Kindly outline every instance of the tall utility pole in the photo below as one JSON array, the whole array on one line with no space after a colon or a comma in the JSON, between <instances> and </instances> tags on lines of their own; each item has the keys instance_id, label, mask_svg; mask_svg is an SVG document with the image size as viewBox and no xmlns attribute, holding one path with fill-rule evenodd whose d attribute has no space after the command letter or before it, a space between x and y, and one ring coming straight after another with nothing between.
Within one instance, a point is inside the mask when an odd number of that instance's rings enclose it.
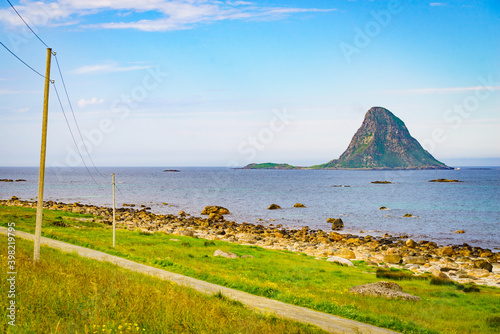
<instances>
[{"instance_id":1,"label":"tall utility pole","mask_svg":"<svg viewBox=\"0 0 500 334\"><path fill-rule=\"evenodd\" d=\"M112 176L113 192L113 247L115 247L115 228L116 222L115 197L115 175L113 172Z\"/></svg>"},{"instance_id":2,"label":"tall utility pole","mask_svg":"<svg viewBox=\"0 0 500 334\"><path fill-rule=\"evenodd\" d=\"M43 211L43 201L44 183L45 171L46 149L47 135L48 113L49 92L50 76L50 70L52 49L47 47L47 58L45 80L44 100L43 111L42 133L41 148L41 153L39 175L38 196L36 220L36 224L34 248L34 262L39 262L40 258L40 245Z\"/></svg>"}]
</instances>

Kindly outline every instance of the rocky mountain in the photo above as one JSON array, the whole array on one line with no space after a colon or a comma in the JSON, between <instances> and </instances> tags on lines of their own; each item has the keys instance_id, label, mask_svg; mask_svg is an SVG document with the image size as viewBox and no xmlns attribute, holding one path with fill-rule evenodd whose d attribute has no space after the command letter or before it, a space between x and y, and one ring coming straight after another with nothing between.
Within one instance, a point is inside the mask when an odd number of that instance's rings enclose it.
<instances>
[{"instance_id":1,"label":"rocky mountain","mask_svg":"<svg viewBox=\"0 0 500 334\"><path fill-rule=\"evenodd\" d=\"M368 168L372 169L385 168L420 169L446 169L450 168L443 163L435 159L430 153L423 149L419 142L411 136L403 121L397 117L387 109L380 107L373 107L366 114L363 122L361 126L353 137L347 149L340 157L325 164L313 167L322 168Z\"/></svg>"},{"instance_id":2,"label":"rocky mountain","mask_svg":"<svg viewBox=\"0 0 500 334\"><path fill-rule=\"evenodd\" d=\"M346 151L337 159L332 160L325 164L307 167L313 169L452 169L436 159L428 152L424 149L416 139L411 136L403 121L397 117L387 109L380 107L373 107L366 114L363 123L353 137ZM276 164L267 163L265 164L251 164L245 167L250 169L269 168L280 169L280 165ZM284 164L288 170L294 167Z\"/></svg>"}]
</instances>

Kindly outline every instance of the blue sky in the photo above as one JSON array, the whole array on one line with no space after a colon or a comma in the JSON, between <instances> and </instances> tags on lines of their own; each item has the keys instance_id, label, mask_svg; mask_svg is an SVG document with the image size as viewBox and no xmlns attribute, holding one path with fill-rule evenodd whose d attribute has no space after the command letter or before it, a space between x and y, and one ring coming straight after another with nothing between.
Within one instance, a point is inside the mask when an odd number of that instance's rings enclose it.
<instances>
[{"instance_id":1,"label":"blue sky","mask_svg":"<svg viewBox=\"0 0 500 334\"><path fill-rule=\"evenodd\" d=\"M102 0L57 0L53 1L10 1L37 33L57 54L80 131L76 127L66 99L62 99L76 142L72 139L54 92L51 86L47 166L83 166L75 146L79 146L88 165L87 149L97 166L242 166L252 162L285 162L298 165L320 164L338 157L346 148L368 109L373 106L385 106L405 122L410 131L436 158L449 164L493 162L500 165L500 37L500 1L436 1L264 1L152 0L146 1ZM0 47L0 166L37 166L39 158L43 93L43 80ZM6 1L0 4L0 41L35 69L44 73L46 48L26 27ZM54 58L51 75L61 97L65 97Z\"/></svg>"}]
</instances>

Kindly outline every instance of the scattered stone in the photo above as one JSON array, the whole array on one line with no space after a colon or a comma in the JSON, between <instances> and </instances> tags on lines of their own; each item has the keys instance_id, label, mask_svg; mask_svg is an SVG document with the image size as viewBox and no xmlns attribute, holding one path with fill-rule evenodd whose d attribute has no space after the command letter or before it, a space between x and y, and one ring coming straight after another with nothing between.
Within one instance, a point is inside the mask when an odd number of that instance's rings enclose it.
<instances>
[{"instance_id":1,"label":"scattered stone","mask_svg":"<svg viewBox=\"0 0 500 334\"><path fill-rule=\"evenodd\" d=\"M415 264L422 265L428 262L426 258L422 256L406 256L408 257L404 257L403 260L405 264Z\"/></svg>"},{"instance_id":2,"label":"scattered stone","mask_svg":"<svg viewBox=\"0 0 500 334\"><path fill-rule=\"evenodd\" d=\"M218 249L214 252L213 256L221 256L227 258L233 259L240 258L237 255L231 252L225 252L219 249Z\"/></svg>"},{"instance_id":3,"label":"scattered stone","mask_svg":"<svg viewBox=\"0 0 500 334\"><path fill-rule=\"evenodd\" d=\"M276 204L272 204L266 209L271 210L275 210L280 209L282 208L278 205Z\"/></svg>"},{"instance_id":4,"label":"scattered stone","mask_svg":"<svg viewBox=\"0 0 500 334\"><path fill-rule=\"evenodd\" d=\"M294 207L299 208L304 208L307 207L303 204L299 203L295 203L294 206Z\"/></svg>"},{"instance_id":5,"label":"scattered stone","mask_svg":"<svg viewBox=\"0 0 500 334\"><path fill-rule=\"evenodd\" d=\"M407 239L405 243L408 248L415 248L418 244L414 241L411 239Z\"/></svg>"},{"instance_id":6,"label":"scattered stone","mask_svg":"<svg viewBox=\"0 0 500 334\"><path fill-rule=\"evenodd\" d=\"M400 255L394 254L388 254L384 255L384 260L383 260L385 263L398 264L400 263L402 259Z\"/></svg>"},{"instance_id":7,"label":"scattered stone","mask_svg":"<svg viewBox=\"0 0 500 334\"><path fill-rule=\"evenodd\" d=\"M404 217L414 217L412 214L408 213L407 213L402 216Z\"/></svg>"},{"instance_id":8,"label":"scattered stone","mask_svg":"<svg viewBox=\"0 0 500 334\"><path fill-rule=\"evenodd\" d=\"M456 230L458 231L454 231L454 233L461 234L465 233L465 231L463 230Z\"/></svg>"},{"instance_id":9,"label":"scattered stone","mask_svg":"<svg viewBox=\"0 0 500 334\"><path fill-rule=\"evenodd\" d=\"M378 209L381 210L389 210L387 207L383 206L382 206Z\"/></svg>"},{"instance_id":10,"label":"scattered stone","mask_svg":"<svg viewBox=\"0 0 500 334\"><path fill-rule=\"evenodd\" d=\"M473 262L474 269L475 268L484 269L490 272L492 272L493 267L491 263L489 261L482 259L478 259Z\"/></svg>"},{"instance_id":11,"label":"scattered stone","mask_svg":"<svg viewBox=\"0 0 500 334\"><path fill-rule=\"evenodd\" d=\"M491 274L490 273L488 270L484 269L473 269L468 271L467 270L467 275L472 276L476 278L480 278L487 277Z\"/></svg>"},{"instance_id":12,"label":"scattered stone","mask_svg":"<svg viewBox=\"0 0 500 334\"><path fill-rule=\"evenodd\" d=\"M229 210L223 207L219 206L206 206L201 213L201 215L209 215L212 213L218 214L219 215L230 214Z\"/></svg>"},{"instance_id":13,"label":"scattered stone","mask_svg":"<svg viewBox=\"0 0 500 334\"><path fill-rule=\"evenodd\" d=\"M379 282L373 283L351 287L349 290L351 293L365 295L380 297L391 299L401 299L409 301L419 301L421 297L411 295L407 293L403 292L402 287L397 284L392 282L381 281Z\"/></svg>"},{"instance_id":14,"label":"scattered stone","mask_svg":"<svg viewBox=\"0 0 500 334\"><path fill-rule=\"evenodd\" d=\"M327 221L327 223L331 223L332 225L332 230L342 230L340 229L344 228L344 224L341 218L328 218Z\"/></svg>"},{"instance_id":15,"label":"scattered stone","mask_svg":"<svg viewBox=\"0 0 500 334\"><path fill-rule=\"evenodd\" d=\"M441 248L440 251L441 255L450 256L456 255L455 254L455 252L452 247L448 246Z\"/></svg>"},{"instance_id":16,"label":"scattered stone","mask_svg":"<svg viewBox=\"0 0 500 334\"><path fill-rule=\"evenodd\" d=\"M187 216L186 212L185 212L182 210L181 210L178 215L178 216L183 217Z\"/></svg>"},{"instance_id":17,"label":"scattered stone","mask_svg":"<svg viewBox=\"0 0 500 334\"><path fill-rule=\"evenodd\" d=\"M449 278L462 284L473 282L479 285L500 286L500 254L488 249L484 249L463 244L446 248L429 241L419 241L416 246L408 241L408 236L394 236L387 235L374 237L344 234L306 228L298 229L284 228L281 223L275 226L241 223L223 220L214 220L192 216L183 217L170 214L156 214L146 211L145 208L139 210L132 207L121 207L116 210L117 227L130 230L137 230L146 233L160 232L175 235L181 235L212 240L220 240L284 251L285 250L302 253L319 258L328 258L335 256L346 259L357 259L373 265L386 263L391 267L398 266L402 263L415 274L419 275L430 272L445 279ZM63 211L102 217L95 221L111 225L113 211L110 207L76 203L44 201L44 209ZM0 200L0 205L36 208L35 200L22 200L15 197L12 199ZM384 257L389 255L395 257L389 262L385 262ZM490 272L488 264L492 266Z\"/></svg>"},{"instance_id":18,"label":"scattered stone","mask_svg":"<svg viewBox=\"0 0 500 334\"><path fill-rule=\"evenodd\" d=\"M340 265L354 266L354 264L349 260L345 258L337 256L333 256L329 258L328 257L327 262L332 262L342 264Z\"/></svg>"},{"instance_id":19,"label":"scattered stone","mask_svg":"<svg viewBox=\"0 0 500 334\"><path fill-rule=\"evenodd\" d=\"M349 249L345 248L335 253L336 256L347 259L355 259L356 257L355 253Z\"/></svg>"},{"instance_id":20,"label":"scattered stone","mask_svg":"<svg viewBox=\"0 0 500 334\"><path fill-rule=\"evenodd\" d=\"M15 182L26 182L26 180L24 179L19 179L15 180Z\"/></svg>"}]
</instances>

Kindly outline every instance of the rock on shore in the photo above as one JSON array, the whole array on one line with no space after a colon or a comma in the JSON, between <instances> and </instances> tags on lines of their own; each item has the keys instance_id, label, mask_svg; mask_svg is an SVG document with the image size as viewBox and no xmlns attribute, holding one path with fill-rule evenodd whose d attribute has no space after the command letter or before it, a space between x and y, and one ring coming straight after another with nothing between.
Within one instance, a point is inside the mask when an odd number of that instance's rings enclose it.
<instances>
[{"instance_id":1,"label":"rock on shore","mask_svg":"<svg viewBox=\"0 0 500 334\"><path fill-rule=\"evenodd\" d=\"M199 217L155 214L143 209L127 207L116 209L117 228L133 230L138 229L148 233L159 232L246 244L251 244L263 248L304 253L311 256L327 259L335 256L350 260L355 266L357 261L363 261L374 266L385 266L408 269L416 274L428 273L462 283L472 283L500 287L500 254L488 249L466 245L440 246L431 241L414 241L404 237L385 237L359 236L348 234L341 234L332 231L328 233L322 230L311 230L307 226L300 229L284 229L281 225L269 227L260 225L227 221L222 216L220 220ZM108 224L112 224L112 208L75 203L69 204L58 202L46 201L43 209L64 211L97 216L94 220ZM36 208L36 201L23 201L15 197L9 200L0 200L0 205Z\"/></svg>"}]
</instances>

